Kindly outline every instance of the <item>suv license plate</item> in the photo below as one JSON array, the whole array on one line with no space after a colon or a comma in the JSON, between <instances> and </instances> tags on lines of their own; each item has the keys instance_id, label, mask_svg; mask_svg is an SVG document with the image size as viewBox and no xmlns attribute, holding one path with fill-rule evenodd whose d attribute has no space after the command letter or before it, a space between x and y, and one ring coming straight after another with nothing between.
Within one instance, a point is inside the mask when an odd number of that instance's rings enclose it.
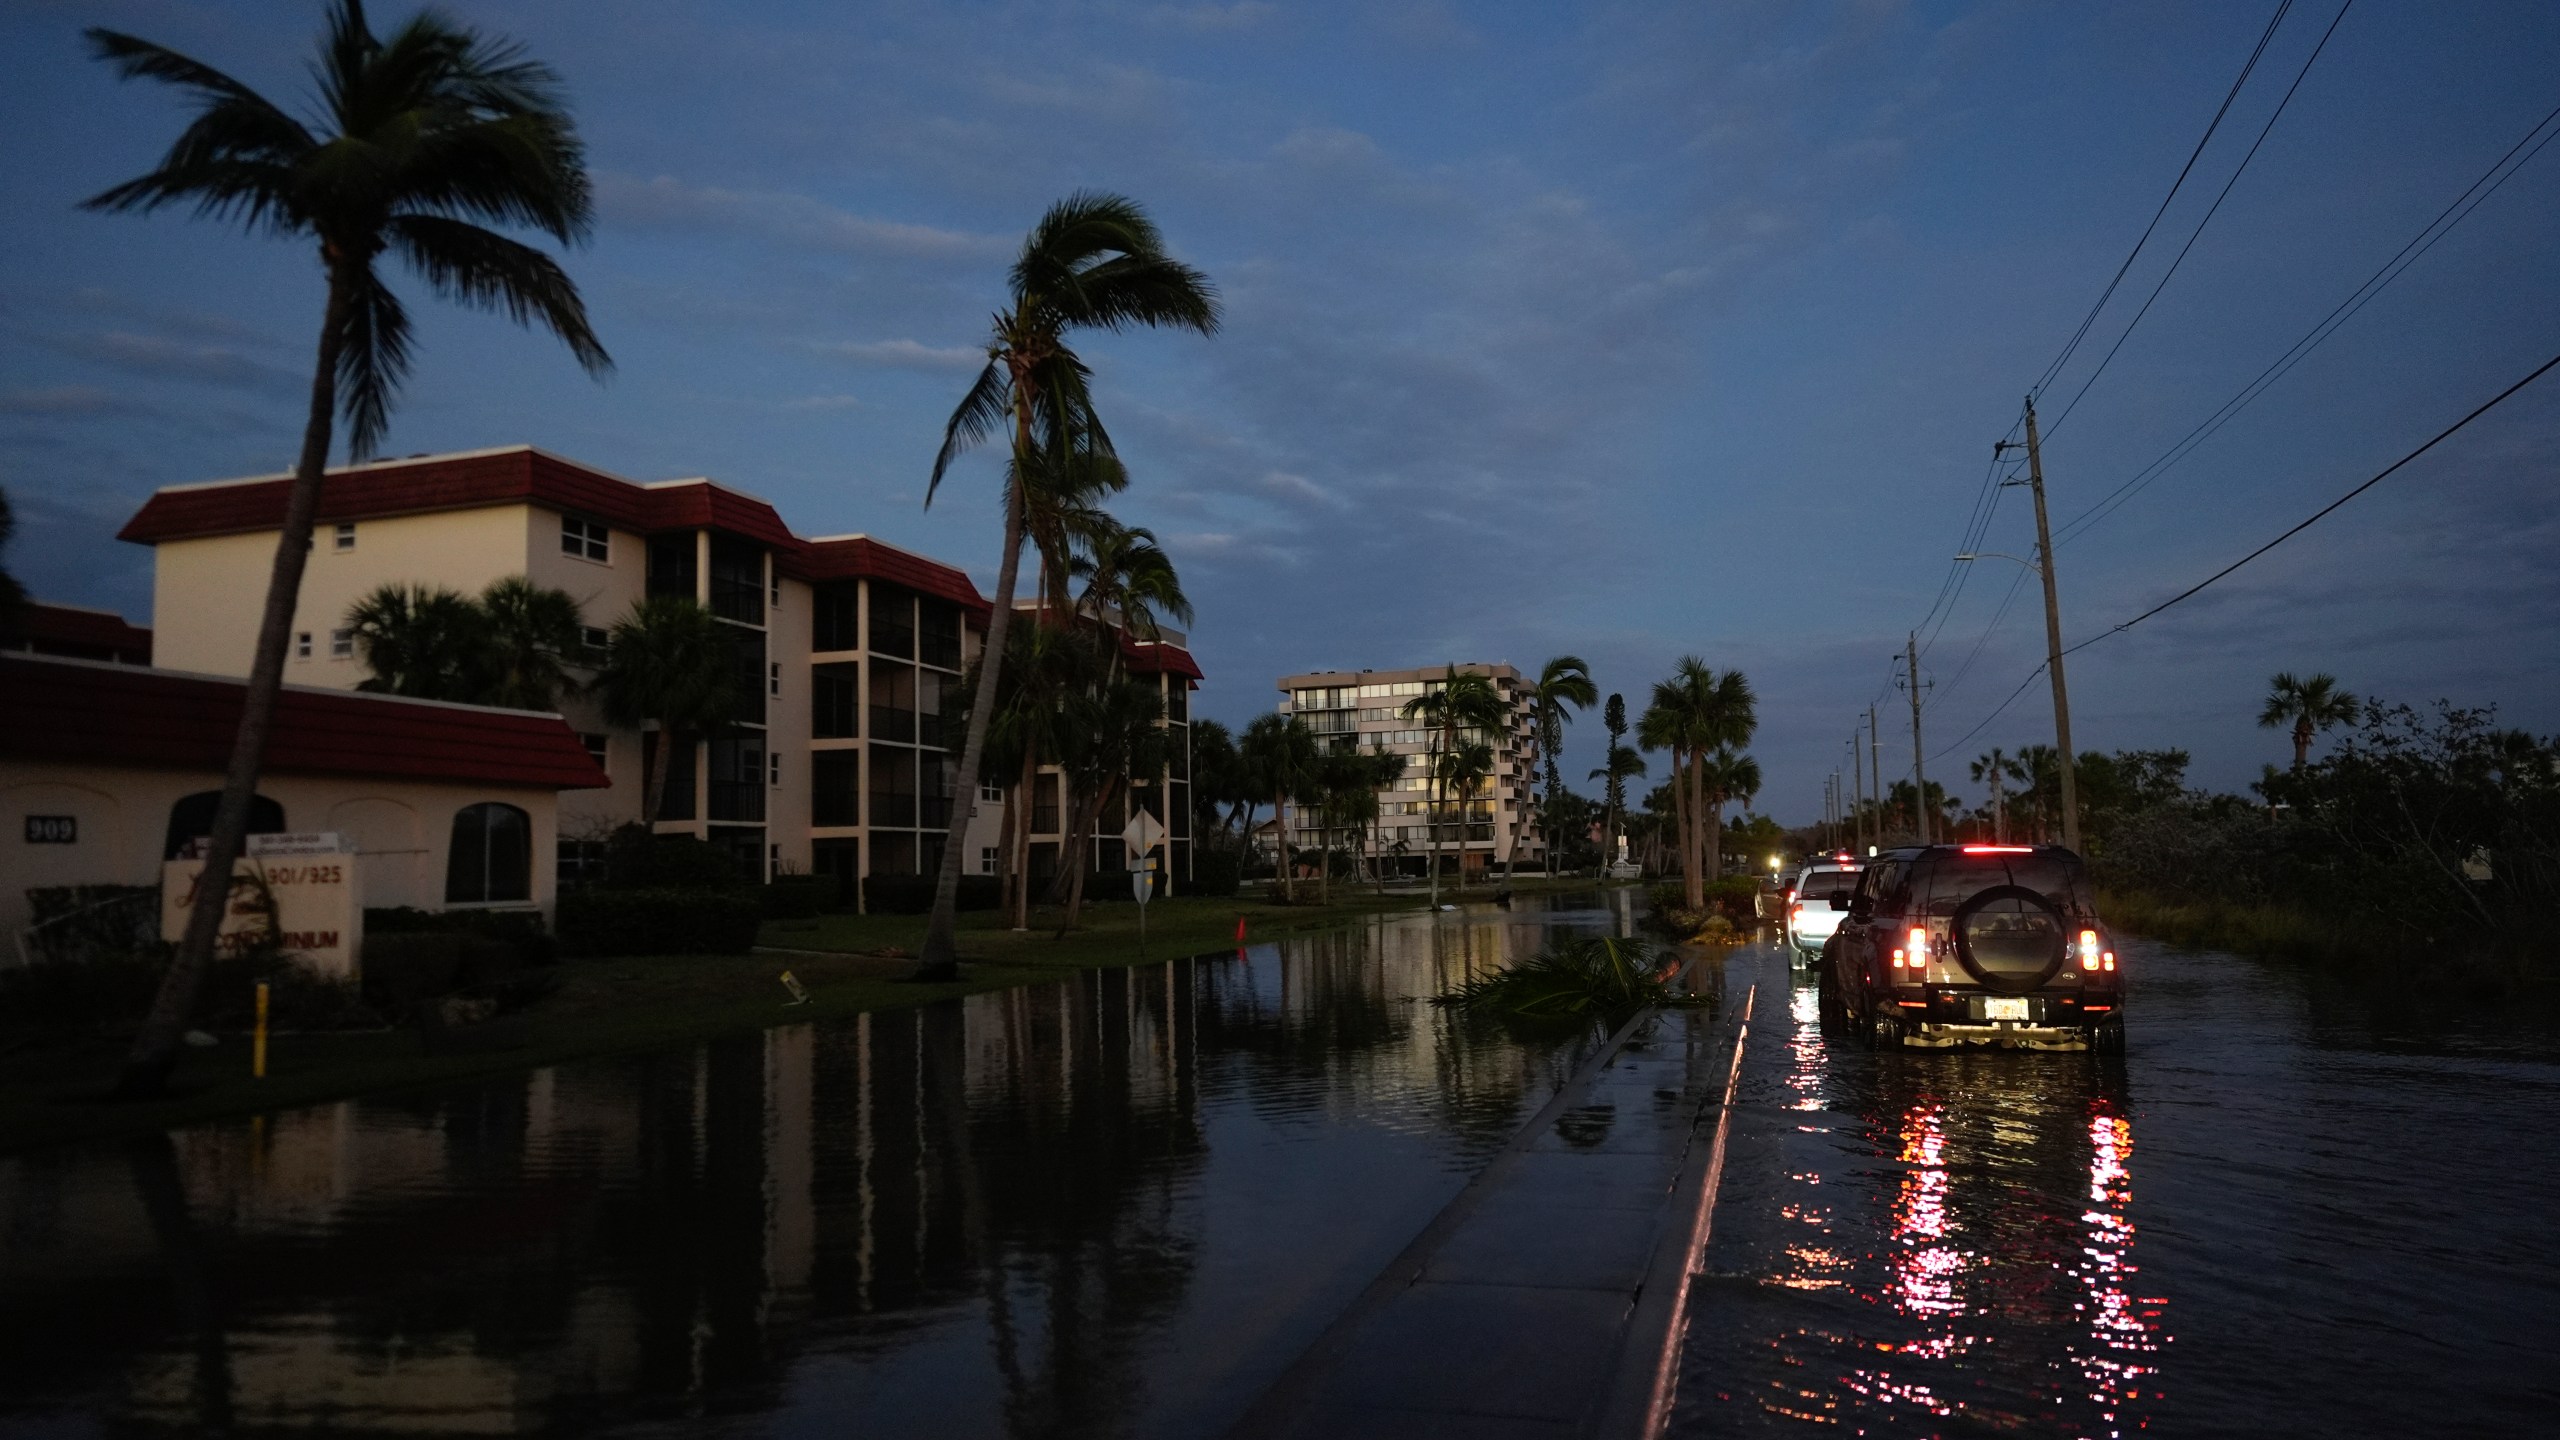
<instances>
[{"instance_id":1,"label":"suv license plate","mask_svg":"<svg viewBox=\"0 0 2560 1440\"><path fill-rule=\"evenodd\" d=\"M1986 1019L2024 1021L2029 1019L2029 1001L2025 998L1987 997L1984 1002Z\"/></svg>"}]
</instances>

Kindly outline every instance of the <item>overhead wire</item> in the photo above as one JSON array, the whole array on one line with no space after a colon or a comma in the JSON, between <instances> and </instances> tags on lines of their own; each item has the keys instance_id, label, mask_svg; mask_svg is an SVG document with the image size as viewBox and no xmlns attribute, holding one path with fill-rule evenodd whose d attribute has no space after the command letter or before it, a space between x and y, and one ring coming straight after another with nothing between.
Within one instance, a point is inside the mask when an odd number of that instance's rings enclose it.
<instances>
[{"instance_id":1,"label":"overhead wire","mask_svg":"<svg viewBox=\"0 0 2560 1440\"><path fill-rule=\"evenodd\" d=\"M2555 139L2560 139L2560 106L2555 106L2384 264L2252 380L2152 462L2055 530L2055 545L2067 543L2112 512L2191 453L2298 364L2438 243Z\"/></svg>"},{"instance_id":2,"label":"overhead wire","mask_svg":"<svg viewBox=\"0 0 2560 1440\"><path fill-rule=\"evenodd\" d=\"M2267 139L2355 0L2345 0L2243 157L2140 308L2059 414L2043 427L2046 437L2058 432L2152 307Z\"/></svg>"},{"instance_id":3,"label":"overhead wire","mask_svg":"<svg viewBox=\"0 0 2560 1440\"><path fill-rule=\"evenodd\" d=\"M2280 1L2241 70L2146 227L2068 341L2031 387L2030 394L2040 394L2069 360L2141 252L2212 139L2291 8L2292 0Z\"/></svg>"}]
</instances>

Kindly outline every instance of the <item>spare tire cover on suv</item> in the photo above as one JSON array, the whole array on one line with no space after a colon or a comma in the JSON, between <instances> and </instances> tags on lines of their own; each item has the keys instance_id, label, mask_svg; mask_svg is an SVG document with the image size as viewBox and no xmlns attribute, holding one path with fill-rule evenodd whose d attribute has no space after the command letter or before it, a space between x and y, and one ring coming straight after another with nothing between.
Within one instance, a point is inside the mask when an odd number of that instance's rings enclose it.
<instances>
[{"instance_id":1,"label":"spare tire cover on suv","mask_svg":"<svg viewBox=\"0 0 2560 1440\"><path fill-rule=\"evenodd\" d=\"M1965 901L1954 914L1951 927L1958 962L1967 972L1988 989L2022 994L2040 988L2061 968L2068 956L2068 926L2059 908L2043 894L2023 886L2007 884L1986 888Z\"/></svg>"}]
</instances>

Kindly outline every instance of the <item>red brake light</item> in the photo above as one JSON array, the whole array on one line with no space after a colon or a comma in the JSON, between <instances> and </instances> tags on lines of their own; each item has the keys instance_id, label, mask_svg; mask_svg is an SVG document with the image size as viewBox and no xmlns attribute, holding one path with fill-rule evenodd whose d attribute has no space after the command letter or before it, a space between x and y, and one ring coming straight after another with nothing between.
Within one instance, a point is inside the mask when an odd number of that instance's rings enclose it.
<instances>
[{"instance_id":1,"label":"red brake light","mask_svg":"<svg viewBox=\"0 0 2560 1440\"><path fill-rule=\"evenodd\" d=\"M1928 962L1928 930L1924 927L1913 927L1908 931L1907 942L1909 955L1908 966L1914 969L1924 969Z\"/></svg>"},{"instance_id":2,"label":"red brake light","mask_svg":"<svg viewBox=\"0 0 2560 1440\"><path fill-rule=\"evenodd\" d=\"M1962 853L1971 854L2026 854L2033 853L2033 846L1983 845L1967 845L1962 847Z\"/></svg>"}]
</instances>

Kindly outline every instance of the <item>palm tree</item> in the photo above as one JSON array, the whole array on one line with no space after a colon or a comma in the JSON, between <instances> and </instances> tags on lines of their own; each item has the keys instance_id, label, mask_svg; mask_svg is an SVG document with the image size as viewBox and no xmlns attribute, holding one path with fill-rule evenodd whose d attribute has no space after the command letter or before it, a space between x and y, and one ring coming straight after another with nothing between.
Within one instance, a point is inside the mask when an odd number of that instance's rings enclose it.
<instances>
[{"instance_id":1,"label":"palm tree","mask_svg":"<svg viewBox=\"0 0 2560 1440\"><path fill-rule=\"evenodd\" d=\"M1276 872L1284 902L1295 901L1286 808L1290 799L1311 793L1319 758L1314 734L1296 716L1273 713L1260 716L1249 724L1238 750L1258 792L1269 795L1274 809Z\"/></svg>"},{"instance_id":2,"label":"palm tree","mask_svg":"<svg viewBox=\"0 0 2560 1440\"><path fill-rule=\"evenodd\" d=\"M452 589L414 584L386 583L373 590L351 607L345 617L358 657L371 673L356 686L359 690L407 697L469 703L478 701L488 643L488 618L471 599Z\"/></svg>"},{"instance_id":3,"label":"palm tree","mask_svg":"<svg viewBox=\"0 0 2560 1440\"><path fill-rule=\"evenodd\" d=\"M1640 729L1646 747L1672 750L1675 806L1682 834L1685 903L1693 910L1705 907L1704 887L1711 871L1720 868L1721 832L1708 826L1709 793L1701 767L1703 758L1719 750L1740 750L1756 732L1756 696L1740 671L1717 672L1693 655L1680 660L1671 679L1658 683Z\"/></svg>"},{"instance_id":4,"label":"palm tree","mask_svg":"<svg viewBox=\"0 0 2560 1440\"><path fill-rule=\"evenodd\" d=\"M1458 812L1462 844L1457 879L1458 890L1464 890L1463 839L1470 821L1473 802L1493 773L1494 753L1490 744L1479 741L1463 744L1438 756L1434 771L1444 793L1453 788L1459 793Z\"/></svg>"},{"instance_id":5,"label":"palm tree","mask_svg":"<svg viewBox=\"0 0 2560 1440\"><path fill-rule=\"evenodd\" d=\"M22 585L5 570L0 570L0 636L8 635L26 598ZM0 491L0 550L5 550L14 534L14 517L5 491Z\"/></svg>"},{"instance_id":6,"label":"palm tree","mask_svg":"<svg viewBox=\"0 0 2560 1440\"><path fill-rule=\"evenodd\" d=\"M207 875L227 875L241 850L278 693L336 414L345 409L351 458L369 458L384 437L390 406L411 358L410 319L376 266L392 250L438 294L551 329L591 373L610 368L574 285L552 258L485 226L528 226L569 245L588 235L592 208L583 152L553 71L513 47L424 11L384 38L374 35L357 0L336 0L319 50L312 126L215 67L136 37L96 27L86 32L94 53L126 78L160 81L189 93L197 113L154 170L87 200L91 210L149 212L171 205L315 245L327 285L305 430L282 521L241 715L204 864ZM162 1092L214 944L229 887L201 885L186 931L117 1084L120 1097Z\"/></svg>"},{"instance_id":7,"label":"palm tree","mask_svg":"<svg viewBox=\"0 0 2560 1440\"><path fill-rule=\"evenodd\" d=\"M1604 728L1610 738L1604 767L1592 772L1588 778L1609 782L1604 798L1604 832L1602 846L1605 864L1612 840L1621 827L1625 810L1624 779L1643 772L1641 766L1631 772L1621 770L1620 753L1628 727L1623 696L1614 692L1607 697L1604 709Z\"/></svg>"},{"instance_id":8,"label":"palm tree","mask_svg":"<svg viewBox=\"0 0 2560 1440\"><path fill-rule=\"evenodd\" d=\"M1694 762L1706 807L1702 822L1705 833L1707 862L1713 879L1720 874L1723 822L1722 808L1729 801L1740 800L1747 806L1763 784L1762 772L1755 759L1728 746L1719 747Z\"/></svg>"},{"instance_id":9,"label":"palm tree","mask_svg":"<svg viewBox=\"0 0 2560 1440\"><path fill-rule=\"evenodd\" d=\"M1028 929L1030 836L1037 807L1032 803L1042 764L1068 756L1089 716L1078 703L1094 687L1106 664L1091 636L1071 626L1035 616L1030 624L1010 635L1006 663L997 674L999 711L1006 719L1007 734L1000 750L1018 756L1020 769L1011 790L1009 816L1019 809L1019 823L1013 825L1014 929ZM1076 807L1060 776L1061 868L1056 879L1066 874L1064 863L1073 827L1066 818ZM981 663L980 678L998 668Z\"/></svg>"},{"instance_id":10,"label":"palm tree","mask_svg":"<svg viewBox=\"0 0 2560 1440\"><path fill-rule=\"evenodd\" d=\"M1202 716L1189 722L1189 767L1195 838L1204 844L1211 834L1225 838L1231 823L1226 818L1230 808L1246 798L1234 737L1224 723Z\"/></svg>"},{"instance_id":11,"label":"palm tree","mask_svg":"<svg viewBox=\"0 0 2560 1440\"><path fill-rule=\"evenodd\" d=\"M1094 826L1121 787L1138 775L1161 772L1166 741L1161 692L1138 680L1123 676L1107 679L1074 708L1080 733L1065 770L1073 780L1077 799L1062 846L1062 877L1066 877L1066 913L1059 933L1062 937L1079 919L1085 881L1091 868L1090 855Z\"/></svg>"},{"instance_id":12,"label":"palm tree","mask_svg":"<svg viewBox=\"0 0 2560 1440\"><path fill-rule=\"evenodd\" d=\"M1005 427L1012 433L1004 491L1004 539L994 602L981 663L992 692L1006 656L1006 637L1036 477L1070 474L1082 457L1111 454L1113 447L1092 405L1087 366L1065 341L1072 330L1171 327L1213 334L1218 322L1218 301L1204 276L1167 256L1157 229L1139 206L1123 197L1079 192L1052 206L1030 233L1010 272L1008 308L996 316L988 347L989 362L952 415L928 485L927 506L954 457ZM944 980L957 975L955 943L957 894L965 846L947 845L916 977ZM958 794L974 799L992 706L973 707L954 783Z\"/></svg>"},{"instance_id":13,"label":"palm tree","mask_svg":"<svg viewBox=\"0 0 2560 1440\"><path fill-rule=\"evenodd\" d=\"M478 703L528 710L555 711L564 695L576 695L582 687L569 668L583 648L583 619L577 601L564 591L535 584L522 575L492 581L476 602L485 627L485 650L481 662L487 678Z\"/></svg>"},{"instance_id":14,"label":"palm tree","mask_svg":"<svg viewBox=\"0 0 2560 1440\"><path fill-rule=\"evenodd\" d=\"M1400 707L1404 719L1426 723L1436 731L1432 743L1434 796L1431 819L1431 901L1437 906L1441 836L1447 779L1437 761L1456 751L1462 729L1498 733L1507 718L1508 705L1485 673L1461 672L1452 663L1441 680L1427 683L1426 691ZM1460 866L1463 875L1463 839Z\"/></svg>"},{"instance_id":15,"label":"palm tree","mask_svg":"<svg viewBox=\"0 0 2560 1440\"><path fill-rule=\"evenodd\" d=\"M2318 732L2339 724L2354 724L2362 708L2358 697L2337 688L2335 676L2321 672L2300 680L2288 671L2272 676L2270 692L2257 722L2263 729L2291 726L2294 749L2293 770L2299 772L2305 767L2310 748Z\"/></svg>"},{"instance_id":16,"label":"palm tree","mask_svg":"<svg viewBox=\"0 0 2560 1440\"><path fill-rule=\"evenodd\" d=\"M1549 659L1526 695L1545 772L1546 794L1551 798L1561 792L1560 751L1564 727L1571 722L1570 709L1587 709L1600 701L1586 663L1577 656L1567 655ZM1547 836L1546 871L1552 878L1557 845L1554 833ZM1524 803L1519 826L1525 829L1531 809ZM1519 836L1516 831L1511 854L1516 857ZM1512 870L1506 861L1506 880Z\"/></svg>"},{"instance_id":17,"label":"palm tree","mask_svg":"<svg viewBox=\"0 0 2560 1440\"><path fill-rule=\"evenodd\" d=\"M1970 763L1970 776L1978 783L1988 783L1993 814L1995 843L2007 844L2006 806L2003 780L2013 773L2017 761L1999 747L1994 747Z\"/></svg>"},{"instance_id":18,"label":"palm tree","mask_svg":"<svg viewBox=\"0 0 2560 1440\"><path fill-rule=\"evenodd\" d=\"M645 781L643 824L653 827L662 811L672 755L677 748L717 734L729 724L741 700L734 631L691 597L659 595L644 597L611 631L606 661L596 681L609 723L632 729L654 721L660 729Z\"/></svg>"}]
</instances>

